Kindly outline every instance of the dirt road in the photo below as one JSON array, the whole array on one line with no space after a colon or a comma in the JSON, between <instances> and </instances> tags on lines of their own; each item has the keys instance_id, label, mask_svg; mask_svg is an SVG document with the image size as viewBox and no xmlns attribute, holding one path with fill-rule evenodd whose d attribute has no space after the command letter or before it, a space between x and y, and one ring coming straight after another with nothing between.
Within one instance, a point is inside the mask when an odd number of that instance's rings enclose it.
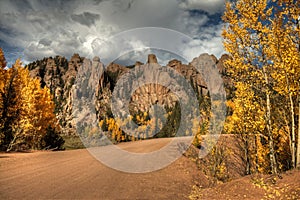
<instances>
[{"instance_id":1,"label":"dirt road","mask_svg":"<svg viewBox=\"0 0 300 200\"><path fill-rule=\"evenodd\" d=\"M55 152L14 153L0 153L0 199L102 199L187 199L192 186L197 178L199 172L193 162L186 158L182 157L164 169L149 173L139 174L133 174L117 171L107 167L90 155L86 149L78 150ZM160 148L170 141L167 139L153 139L153 140L125 143L118 145L123 149L139 153L151 151Z\"/></svg>"}]
</instances>

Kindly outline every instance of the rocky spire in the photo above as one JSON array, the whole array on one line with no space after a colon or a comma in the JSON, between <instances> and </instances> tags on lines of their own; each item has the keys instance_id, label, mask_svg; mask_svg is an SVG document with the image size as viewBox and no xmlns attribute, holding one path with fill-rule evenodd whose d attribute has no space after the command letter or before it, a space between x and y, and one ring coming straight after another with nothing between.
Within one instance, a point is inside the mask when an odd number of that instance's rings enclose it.
<instances>
[{"instance_id":1,"label":"rocky spire","mask_svg":"<svg viewBox=\"0 0 300 200\"><path fill-rule=\"evenodd\" d=\"M158 63L157 60L156 55L152 54L149 54L148 57L148 59L147 63Z\"/></svg>"}]
</instances>

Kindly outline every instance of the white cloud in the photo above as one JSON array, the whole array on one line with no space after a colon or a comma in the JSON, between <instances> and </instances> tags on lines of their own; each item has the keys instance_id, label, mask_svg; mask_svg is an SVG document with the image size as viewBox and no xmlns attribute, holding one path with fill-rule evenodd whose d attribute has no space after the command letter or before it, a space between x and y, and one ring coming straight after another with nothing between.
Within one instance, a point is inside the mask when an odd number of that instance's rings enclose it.
<instances>
[{"instance_id":1,"label":"white cloud","mask_svg":"<svg viewBox=\"0 0 300 200\"><path fill-rule=\"evenodd\" d=\"M198 38L196 38L188 44L188 48L183 49L182 53L185 56L191 61L194 58L198 56L202 53L206 53L213 54L217 57L221 57L221 55L225 53L224 48L223 50L222 38L220 37L223 25L221 25L223 24L215 26L207 27L206 28L199 31L199 33Z\"/></svg>"},{"instance_id":2,"label":"white cloud","mask_svg":"<svg viewBox=\"0 0 300 200\"><path fill-rule=\"evenodd\" d=\"M211 39L206 40L202 40L196 39L192 41L194 42L189 43L189 48L184 49L183 51L183 55L187 57L190 60L188 61L192 61L192 59L198 56L203 53L207 53L215 55L217 57L221 57L222 54L224 54L224 51L222 47L222 42L220 38L216 37L212 37Z\"/></svg>"}]
</instances>

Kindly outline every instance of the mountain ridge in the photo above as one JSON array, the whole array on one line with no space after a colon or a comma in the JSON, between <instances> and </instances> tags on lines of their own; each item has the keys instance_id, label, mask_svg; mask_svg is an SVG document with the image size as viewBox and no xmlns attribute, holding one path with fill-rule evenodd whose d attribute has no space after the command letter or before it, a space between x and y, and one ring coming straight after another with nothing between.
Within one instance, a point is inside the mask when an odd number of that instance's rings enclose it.
<instances>
[{"instance_id":1,"label":"mountain ridge","mask_svg":"<svg viewBox=\"0 0 300 200\"><path fill-rule=\"evenodd\" d=\"M88 65L98 63L103 67L104 71L100 78L97 90L100 93L97 95L96 108L99 120L103 119L106 115L111 115L110 107L112 92L116 84L121 77L133 68L143 65L144 64L138 61L133 65L129 66L124 66L113 62L105 66L104 66L99 57L95 57L91 60L80 56L79 54L75 53L69 60L62 56L49 57L29 63L26 67L29 69L31 77L40 79L41 87L47 86L53 95L53 99L55 103L55 112L60 125L62 129L63 134L68 135L72 135L76 134L76 129L73 121L72 110L72 86L74 85L79 68L84 64ZM170 90L162 86L150 84L137 89L133 94L131 107L135 112L146 111L149 107L155 103L158 103L170 106L175 106L175 100L170 94ZM167 66L173 69L189 81L199 96L204 96L208 94L206 83L197 70L189 63L184 65L180 60L173 59L168 62ZM210 57L214 62L220 74L225 74L224 61L230 57L224 53L218 60L214 55L210 55ZM149 54L146 63L157 63L157 57L153 54Z\"/></svg>"}]
</instances>

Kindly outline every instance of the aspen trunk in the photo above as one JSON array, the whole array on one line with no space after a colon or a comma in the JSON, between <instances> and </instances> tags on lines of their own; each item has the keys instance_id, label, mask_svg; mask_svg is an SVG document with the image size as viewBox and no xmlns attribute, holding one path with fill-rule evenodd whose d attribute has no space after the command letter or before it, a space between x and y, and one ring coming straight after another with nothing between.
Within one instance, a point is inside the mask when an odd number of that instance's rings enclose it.
<instances>
[{"instance_id":1,"label":"aspen trunk","mask_svg":"<svg viewBox=\"0 0 300 200\"><path fill-rule=\"evenodd\" d=\"M300 168L300 98L298 98L299 103L298 112L299 113L298 118L298 135L297 146L297 150L296 163L296 167L299 168Z\"/></svg>"},{"instance_id":2,"label":"aspen trunk","mask_svg":"<svg viewBox=\"0 0 300 200\"><path fill-rule=\"evenodd\" d=\"M251 170L250 161L250 154L249 149L248 136L246 136L245 145L245 153L246 169L246 175L252 174L251 173L250 168Z\"/></svg>"},{"instance_id":3,"label":"aspen trunk","mask_svg":"<svg viewBox=\"0 0 300 200\"><path fill-rule=\"evenodd\" d=\"M294 169L296 166L296 157L295 152L296 148L295 133L296 128L295 125L295 119L294 106L292 97L291 93L289 93L289 97L291 110L292 129L291 138L291 147L292 163Z\"/></svg>"},{"instance_id":4,"label":"aspen trunk","mask_svg":"<svg viewBox=\"0 0 300 200\"><path fill-rule=\"evenodd\" d=\"M266 96L266 107L267 111L266 116L266 121L267 131L269 142L270 158L270 162L272 174L277 174L277 164L275 154L274 146L274 142L272 132L271 114L271 107L269 89L269 82L264 66L263 69L263 73L266 85L267 85Z\"/></svg>"},{"instance_id":5,"label":"aspen trunk","mask_svg":"<svg viewBox=\"0 0 300 200\"><path fill-rule=\"evenodd\" d=\"M290 103L291 119L291 132L289 136L290 142L290 148L292 160L292 167L295 168L296 166L296 142L295 133L296 129L295 118L294 104L292 94L290 90L290 85L287 73L285 71L286 82L288 90L288 94Z\"/></svg>"}]
</instances>

